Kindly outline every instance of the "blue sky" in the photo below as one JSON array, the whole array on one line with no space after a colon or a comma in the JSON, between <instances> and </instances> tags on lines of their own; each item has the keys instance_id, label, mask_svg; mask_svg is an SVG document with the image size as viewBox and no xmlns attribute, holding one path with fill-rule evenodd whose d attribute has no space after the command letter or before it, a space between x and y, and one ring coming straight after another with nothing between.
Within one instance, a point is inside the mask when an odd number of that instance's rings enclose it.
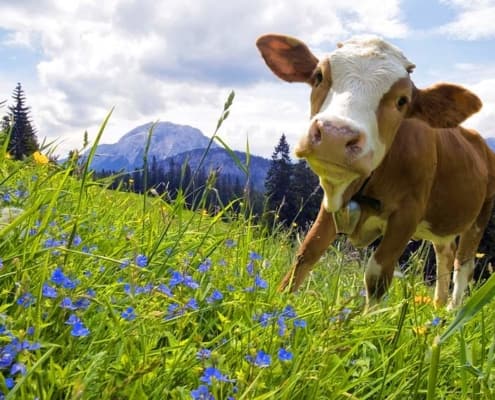
<instances>
[{"instance_id":1,"label":"blue sky","mask_svg":"<svg viewBox=\"0 0 495 400\"><path fill-rule=\"evenodd\" d=\"M356 34L369 33L377 34L399 46L416 67L413 77L418 88L440 81L448 81L466 85L482 98L484 106L481 112L467 121L466 125L478 129L483 136L495 136L495 0L422 0L418 1L381 0L314 0L307 2L296 0L240 0L234 1L194 0L83 0L18 0L0 3L0 100L8 100L17 82L22 82L40 139L59 139L58 152L62 154L81 145L84 130L93 138L102 120L111 108L116 108L102 140L111 143L136 126L154 120L170 121L199 127L207 136L212 133L224 102L231 89L237 91L231 115L221 130L221 136L234 148L244 150L247 140L253 153L269 156L281 133L285 133L292 148L306 128L309 90L305 85L285 83L277 80L264 65L254 45L256 38L262 33L277 32L293 35L305 41L317 55L332 51L336 43Z\"/></svg>"}]
</instances>

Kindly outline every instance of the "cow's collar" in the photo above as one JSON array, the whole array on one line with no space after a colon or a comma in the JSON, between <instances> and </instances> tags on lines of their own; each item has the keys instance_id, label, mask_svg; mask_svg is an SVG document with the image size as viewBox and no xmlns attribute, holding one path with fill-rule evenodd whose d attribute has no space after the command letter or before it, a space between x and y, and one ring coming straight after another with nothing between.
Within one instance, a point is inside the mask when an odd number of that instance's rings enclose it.
<instances>
[{"instance_id":1,"label":"cow's collar","mask_svg":"<svg viewBox=\"0 0 495 400\"><path fill-rule=\"evenodd\" d=\"M363 193L372 176L373 176L373 172L370 176L368 176L357 193L352 196L351 201L354 201L361 205L366 205L378 212L381 210L381 204L380 200L364 195Z\"/></svg>"},{"instance_id":2,"label":"cow's collar","mask_svg":"<svg viewBox=\"0 0 495 400\"><path fill-rule=\"evenodd\" d=\"M371 174L364 182L359 190L344 207L333 213L333 217L337 232L342 233L349 234L353 233L359 221L361 214L362 205L366 205L378 212L381 210L381 202L377 199L364 195L363 191L371 178Z\"/></svg>"}]
</instances>

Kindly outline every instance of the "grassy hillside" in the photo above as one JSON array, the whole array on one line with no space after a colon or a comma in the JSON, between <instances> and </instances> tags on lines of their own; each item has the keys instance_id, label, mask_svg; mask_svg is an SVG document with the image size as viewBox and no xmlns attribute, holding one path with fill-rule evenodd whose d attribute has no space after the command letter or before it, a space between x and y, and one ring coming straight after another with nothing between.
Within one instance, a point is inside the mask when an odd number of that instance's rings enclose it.
<instances>
[{"instance_id":1,"label":"grassy hillside","mask_svg":"<svg viewBox=\"0 0 495 400\"><path fill-rule=\"evenodd\" d=\"M0 227L0 390L6 399L426 399L494 399L493 375L495 314L492 305L481 308L492 296L494 284L491 280L474 295L458 316L434 308L430 298L432 290L421 283L421 274L411 273L395 281L380 309L368 315L361 315L364 303L362 277L366 254L345 253L343 241L330 248L305 286L296 294L277 294L276 285L291 263L297 244L282 233L267 235L249 218L231 216L228 207L215 217L185 210L182 198L169 205L161 199L111 191L86 176L75 178L67 170L29 158L22 163L9 160L3 150L0 154L0 207L21 207L22 213ZM421 262L417 259L412 269L421 270Z\"/></svg>"}]
</instances>

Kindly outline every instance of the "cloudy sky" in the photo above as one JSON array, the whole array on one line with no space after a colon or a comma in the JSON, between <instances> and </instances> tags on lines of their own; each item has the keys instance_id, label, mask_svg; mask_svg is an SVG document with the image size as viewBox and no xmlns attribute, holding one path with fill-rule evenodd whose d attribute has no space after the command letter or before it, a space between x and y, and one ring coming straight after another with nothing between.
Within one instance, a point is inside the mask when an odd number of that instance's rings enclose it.
<instances>
[{"instance_id":1,"label":"cloudy sky","mask_svg":"<svg viewBox=\"0 0 495 400\"><path fill-rule=\"evenodd\" d=\"M113 106L115 110L101 142L112 143L137 125L156 120L192 125L211 135L228 93L235 89L236 95L231 116L222 128L221 136L234 148L243 150L248 139L252 153L269 156L281 133L286 133L292 147L303 130L308 116L308 86L278 81L265 66L253 44L259 35L269 32L285 33L302 38L318 56L333 50L337 42L359 33L372 33L381 35L400 47L417 67L413 75L416 85L421 88L438 81L449 81L467 85L485 101L482 111L465 124L478 129L485 136L495 136L495 0L314 0L310 1L294 0L79 0L0 0L0 100L9 99L17 82L22 82L40 139L59 139L58 153L65 154L69 149L81 147L84 130L93 138L102 120Z\"/></svg>"}]
</instances>

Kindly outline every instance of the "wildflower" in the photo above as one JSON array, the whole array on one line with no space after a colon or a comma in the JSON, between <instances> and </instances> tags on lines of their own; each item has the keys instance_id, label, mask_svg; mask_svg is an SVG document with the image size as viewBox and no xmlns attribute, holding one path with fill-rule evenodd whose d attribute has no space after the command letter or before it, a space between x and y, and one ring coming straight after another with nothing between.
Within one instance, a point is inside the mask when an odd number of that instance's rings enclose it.
<instances>
[{"instance_id":1,"label":"wildflower","mask_svg":"<svg viewBox=\"0 0 495 400\"><path fill-rule=\"evenodd\" d=\"M73 325L77 323L80 323L81 321L77 315L73 314L71 314L65 323L65 324L69 325Z\"/></svg>"},{"instance_id":2,"label":"wildflower","mask_svg":"<svg viewBox=\"0 0 495 400\"><path fill-rule=\"evenodd\" d=\"M259 321L261 326L265 328L266 326L267 328L268 324L274 315L271 313L262 313L258 320ZM255 318L256 320L256 317Z\"/></svg>"},{"instance_id":3,"label":"wildflower","mask_svg":"<svg viewBox=\"0 0 495 400\"><path fill-rule=\"evenodd\" d=\"M42 287L42 295L43 297L52 298L56 298L57 296L57 292L56 288L53 287L45 283L44 283Z\"/></svg>"},{"instance_id":4,"label":"wildflower","mask_svg":"<svg viewBox=\"0 0 495 400\"><path fill-rule=\"evenodd\" d=\"M185 285L194 290L199 288L199 284L190 276L188 275L184 275L184 282L183 280L184 285Z\"/></svg>"},{"instance_id":5,"label":"wildflower","mask_svg":"<svg viewBox=\"0 0 495 400\"><path fill-rule=\"evenodd\" d=\"M160 284L157 288L158 291L168 296L169 297L173 297L173 294L171 290L168 286L164 284Z\"/></svg>"},{"instance_id":6,"label":"wildflower","mask_svg":"<svg viewBox=\"0 0 495 400\"><path fill-rule=\"evenodd\" d=\"M285 317L281 315L277 319L277 324L279 328L278 332L279 336L283 336L285 334L286 330L286 328Z\"/></svg>"},{"instance_id":7,"label":"wildflower","mask_svg":"<svg viewBox=\"0 0 495 400\"><path fill-rule=\"evenodd\" d=\"M427 326L423 325L424 326L416 326L412 328L413 331L416 335L421 336L426 335L428 330Z\"/></svg>"},{"instance_id":8,"label":"wildflower","mask_svg":"<svg viewBox=\"0 0 495 400\"><path fill-rule=\"evenodd\" d=\"M282 361L291 361L293 358L293 354L289 351L285 350L284 348L280 348L278 352L278 358Z\"/></svg>"},{"instance_id":9,"label":"wildflower","mask_svg":"<svg viewBox=\"0 0 495 400\"><path fill-rule=\"evenodd\" d=\"M211 380L214 379L221 382L232 382L232 381L219 371L217 368L213 367L207 367L204 371L202 377L201 375L200 381L205 383L208 385L212 385L213 381Z\"/></svg>"},{"instance_id":10,"label":"wildflower","mask_svg":"<svg viewBox=\"0 0 495 400\"><path fill-rule=\"evenodd\" d=\"M223 298L223 296L221 292L215 289L210 296L206 299L209 304L213 303L217 301L221 301Z\"/></svg>"},{"instance_id":11,"label":"wildflower","mask_svg":"<svg viewBox=\"0 0 495 400\"><path fill-rule=\"evenodd\" d=\"M85 310L89 307L90 303L90 300L86 298L82 297L84 298L80 298L73 303L76 308L79 309Z\"/></svg>"},{"instance_id":12,"label":"wildflower","mask_svg":"<svg viewBox=\"0 0 495 400\"><path fill-rule=\"evenodd\" d=\"M441 318L440 317L436 317L431 321L431 325L433 326L437 326L441 324L443 322Z\"/></svg>"},{"instance_id":13,"label":"wildflower","mask_svg":"<svg viewBox=\"0 0 495 400\"><path fill-rule=\"evenodd\" d=\"M268 287L268 283L264 280L263 280L259 274L256 274L255 281L255 286L261 288L261 289L265 289Z\"/></svg>"},{"instance_id":14,"label":"wildflower","mask_svg":"<svg viewBox=\"0 0 495 400\"><path fill-rule=\"evenodd\" d=\"M165 318L166 319L170 319L183 313L180 309L180 308L179 304L175 303L173 303L169 305L167 309L167 314Z\"/></svg>"},{"instance_id":15,"label":"wildflower","mask_svg":"<svg viewBox=\"0 0 495 400\"><path fill-rule=\"evenodd\" d=\"M132 308L131 306L129 307L121 313L121 317L126 320L129 321L135 320L136 316L133 306Z\"/></svg>"},{"instance_id":16,"label":"wildflower","mask_svg":"<svg viewBox=\"0 0 495 400\"><path fill-rule=\"evenodd\" d=\"M16 352L13 346L6 346L1 350L0 355L0 369L4 369L10 367L14 361L16 354Z\"/></svg>"},{"instance_id":17,"label":"wildflower","mask_svg":"<svg viewBox=\"0 0 495 400\"><path fill-rule=\"evenodd\" d=\"M282 314L283 315L288 318L294 318L296 317L296 313L293 306L289 305L288 305L283 309Z\"/></svg>"},{"instance_id":18,"label":"wildflower","mask_svg":"<svg viewBox=\"0 0 495 400\"><path fill-rule=\"evenodd\" d=\"M12 199L10 194L9 193L5 193L2 198L4 202L8 203L11 202Z\"/></svg>"},{"instance_id":19,"label":"wildflower","mask_svg":"<svg viewBox=\"0 0 495 400\"><path fill-rule=\"evenodd\" d=\"M186 304L185 307L190 309L193 310L198 310L199 308L199 306L196 299L195 298L191 298Z\"/></svg>"},{"instance_id":20,"label":"wildflower","mask_svg":"<svg viewBox=\"0 0 495 400\"><path fill-rule=\"evenodd\" d=\"M199 265L198 270L199 272L204 273L208 271L211 268L212 264L212 263L210 258L207 258L206 260Z\"/></svg>"},{"instance_id":21,"label":"wildflower","mask_svg":"<svg viewBox=\"0 0 495 400\"><path fill-rule=\"evenodd\" d=\"M293 322L294 327L297 328L306 328L307 326L307 322L305 320L301 319L295 319Z\"/></svg>"},{"instance_id":22,"label":"wildflower","mask_svg":"<svg viewBox=\"0 0 495 400\"><path fill-rule=\"evenodd\" d=\"M169 282L169 285L172 287L176 286L182 283L183 283L184 279L183 275L178 271L172 271L172 276Z\"/></svg>"},{"instance_id":23,"label":"wildflower","mask_svg":"<svg viewBox=\"0 0 495 400\"><path fill-rule=\"evenodd\" d=\"M17 374L20 373L21 375L25 375L26 373L26 367L23 363L17 362L19 363L14 363L11 368L10 373L12 376Z\"/></svg>"},{"instance_id":24,"label":"wildflower","mask_svg":"<svg viewBox=\"0 0 495 400\"><path fill-rule=\"evenodd\" d=\"M215 400L214 396L209 392L208 386L204 385L200 385L197 389L191 391L191 395L193 400Z\"/></svg>"},{"instance_id":25,"label":"wildflower","mask_svg":"<svg viewBox=\"0 0 495 400\"><path fill-rule=\"evenodd\" d=\"M148 262L148 260L146 256L141 254L138 254L135 259L135 262L137 266L142 268L147 266Z\"/></svg>"},{"instance_id":26,"label":"wildflower","mask_svg":"<svg viewBox=\"0 0 495 400\"><path fill-rule=\"evenodd\" d=\"M17 304L20 305L21 305L25 308L26 308L34 304L35 303L35 299L33 295L31 293L27 292L26 292L17 300Z\"/></svg>"},{"instance_id":27,"label":"wildflower","mask_svg":"<svg viewBox=\"0 0 495 400\"><path fill-rule=\"evenodd\" d=\"M43 154L38 151L35 151L33 154L33 158L36 164L43 165L45 165L49 163L49 160L47 156Z\"/></svg>"},{"instance_id":28,"label":"wildflower","mask_svg":"<svg viewBox=\"0 0 495 400\"><path fill-rule=\"evenodd\" d=\"M69 297L64 297L61 302L60 305L61 308L72 310L76 310L77 308Z\"/></svg>"},{"instance_id":29,"label":"wildflower","mask_svg":"<svg viewBox=\"0 0 495 400\"><path fill-rule=\"evenodd\" d=\"M4 265L2 260L0 257L0 269L4 267Z\"/></svg>"},{"instance_id":30,"label":"wildflower","mask_svg":"<svg viewBox=\"0 0 495 400\"><path fill-rule=\"evenodd\" d=\"M251 261L262 260L262 256L259 254L253 251L249 251L248 256Z\"/></svg>"},{"instance_id":31,"label":"wildflower","mask_svg":"<svg viewBox=\"0 0 495 400\"><path fill-rule=\"evenodd\" d=\"M419 295L414 297L414 303L418 305L427 304L431 303L431 297L427 296L423 296Z\"/></svg>"},{"instance_id":32,"label":"wildflower","mask_svg":"<svg viewBox=\"0 0 495 400\"><path fill-rule=\"evenodd\" d=\"M65 278L65 276L61 268L59 267L57 267L52 273L51 278L50 280L54 283L58 285L60 285L64 282Z\"/></svg>"},{"instance_id":33,"label":"wildflower","mask_svg":"<svg viewBox=\"0 0 495 400\"><path fill-rule=\"evenodd\" d=\"M27 335L32 336L34 334L35 330L36 329L32 326L31 326L27 328L26 333Z\"/></svg>"},{"instance_id":34,"label":"wildflower","mask_svg":"<svg viewBox=\"0 0 495 400\"><path fill-rule=\"evenodd\" d=\"M210 358L211 356L211 350L204 348L202 349L201 349L196 353L196 357L200 360L205 360Z\"/></svg>"},{"instance_id":35,"label":"wildflower","mask_svg":"<svg viewBox=\"0 0 495 400\"><path fill-rule=\"evenodd\" d=\"M90 332L88 328L86 328L82 322L78 322L74 324L71 331L71 335L77 337L83 337L88 336Z\"/></svg>"},{"instance_id":36,"label":"wildflower","mask_svg":"<svg viewBox=\"0 0 495 400\"><path fill-rule=\"evenodd\" d=\"M235 241L232 239L226 239L224 243L227 248L232 248L236 246L237 245L236 241Z\"/></svg>"},{"instance_id":37,"label":"wildflower","mask_svg":"<svg viewBox=\"0 0 495 400\"><path fill-rule=\"evenodd\" d=\"M72 244L75 246L79 246L82 242L81 236L77 235L73 238Z\"/></svg>"},{"instance_id":38,"label":"wildflower","mask_svg":"<svg viewBox=\"0 0 495 400\"><path fill-rule=\"evenodd\" d=\"M248 273L248 274L252 276L254 273L254 263L251 261L247 264L246 269Z\"/></svg>"},{"instance_id":39,"label":"wildflower","mask_svg":"<svg viewBox=\"0 0 495 400\"><path fill-rule=\"evenodd\" d=\"M5 384L8 390L12 389L15 385L15 382L13 378L12 377L8 377L6 378L5 379Z\"/></svg>"},{"instance_id":40,"label":"wildflower","mask_svg":"<svg viewBox=\"0 0 495 400\"><path fill-rule=\"evenodd\" d=\"M252 356L248 355L244 358L248 361L258 367L263 368L267 367L271 365L271 356L263 351L264 350L259 350L254 358Z\"/></svg>"},{"instance_id":41,"label":"wildflower","mask_svg":"<svg viewBox=\"0 0 495 400\"><path fill-rule=\"evenodd\" d=\"M94 298L96 295L96 293L94 289L90 288L88 288L86 292L87 296Z\"/></svg>"}]
</instances>

